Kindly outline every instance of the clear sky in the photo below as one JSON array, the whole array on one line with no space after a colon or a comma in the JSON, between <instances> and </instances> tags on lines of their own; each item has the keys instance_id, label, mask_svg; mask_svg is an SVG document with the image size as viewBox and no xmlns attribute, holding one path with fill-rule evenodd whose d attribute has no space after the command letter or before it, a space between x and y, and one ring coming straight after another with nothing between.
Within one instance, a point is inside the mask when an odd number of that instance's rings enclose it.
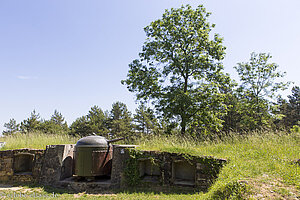
<instances>
[{"instance_id":1,"label":"clear sky","mask_svg":"<svg viewBox=\"0 0 300 200\"><path fill-rule=\"evenodd\" d=\"M209 21L216 24L215 32L220 34L224 39L224 44L227 48L224 63L225 71L230 73L234 79L238 79L233 67L239 62L245 62L249 60L251 51L271 53L273 57L272 61L280 65L280 71L288 72L284 80L294 81L296 85L300 85L299 77L300 71L299 61L300 45L300 0L208 0L204 1L196 0L187 1L171 0L113 0L109 1L91 0L1 0L0 7L0 83L1 90L0 107L0 131L2 132L4 123L8 122L10 118L15 118L19 122L29 117L31 112L34 108L44 119L49 119L55 109L61 112L70 125L76 118L86 114L93 105L97 105L104 110L110 110L112 103L118 101L125 102L132 112L136 107L133 94L128 91L125 86L121 85L120 81L126 78L129 63L136 58L145 40L143 28L162 16L165 9L176 8L188 3L194 7L202 3L211 14Z\"/></svg>"}]
</instances>

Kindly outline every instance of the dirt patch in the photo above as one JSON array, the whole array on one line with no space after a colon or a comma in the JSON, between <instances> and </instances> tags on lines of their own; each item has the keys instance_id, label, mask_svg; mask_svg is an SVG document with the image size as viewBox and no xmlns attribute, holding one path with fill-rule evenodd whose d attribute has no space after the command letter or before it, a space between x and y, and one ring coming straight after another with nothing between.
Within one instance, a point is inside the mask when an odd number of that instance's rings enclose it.
<instances>
[{"instance_id":1,"label":"dirt patch","mask_svg":"<svg viewBox=\"0 0 300 200\"><path fill-rule=\"evenodd\" d=\"M250 193L249 198L256 199L265 200L272 199L293 200L300 200L300 194L295 187L291 186L287 186L284 184L279 180L271 180L265 179L265 177L262 178L265 180L260 179L252 180L247 180L247 183L249 187L250 191Z\"/></svg>"},{"instance_id":2,"label":"dirt patch","mask_svg":"<svg viewBox=\"0 0 300 200\"><path fill-rule=\"evenodd\" d=\"M18 191L23 189L25 189L21 187L17 187L9 185L4 185L0 184L0 191Z\"/></svg>"},{"instance_id":3,"label":"dirt patch","mask_svg":"<svg viewBox=\"0 0 300 200\"><path fill-rule=\"evenodd\" d=\"M6 185L0 184L0 193L1 191L6 192L20 192L25 193L36 192L40 192L44 191L40 188L27 188L20 186Z\"/></svg>"},{"instance_id":4,"label":"dirt patch","mask_svg":"<svg viewBox=\"0 0 300 200\"><path fill-rule=\"evenodd\" d=\"M89 196L96 197L102 197L106 196L111 197L115 197L118 195L111 193L97 194L88 194L84 192L82 193L80 193L74 194L74 198L80 198L84 196L86 196L84 195L91 197Z\"/></svg>"}]
</instances>

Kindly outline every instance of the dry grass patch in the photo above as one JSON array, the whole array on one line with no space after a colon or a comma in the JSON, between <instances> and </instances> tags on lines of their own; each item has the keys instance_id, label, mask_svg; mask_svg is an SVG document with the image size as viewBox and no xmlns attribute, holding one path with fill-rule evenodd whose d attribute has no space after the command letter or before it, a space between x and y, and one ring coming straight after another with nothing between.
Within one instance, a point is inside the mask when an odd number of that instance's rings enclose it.
<instances>
[{"instance_id":1,"label":"dry grass patch","mask_svg":"<svg viewBox=\"0 0 300 200\"><path fill-rule=\"evenodd\" d=\"M300 194L299 190L297 190L295 186L289 185L284 184L281 180L272 179L264 177L260 177L262 178L250 179L247 182L247 183L249 190L249 194L247 198L248 199L266 199L291 200L297 200L300 198Z\"/></svg>"}]
</instances>

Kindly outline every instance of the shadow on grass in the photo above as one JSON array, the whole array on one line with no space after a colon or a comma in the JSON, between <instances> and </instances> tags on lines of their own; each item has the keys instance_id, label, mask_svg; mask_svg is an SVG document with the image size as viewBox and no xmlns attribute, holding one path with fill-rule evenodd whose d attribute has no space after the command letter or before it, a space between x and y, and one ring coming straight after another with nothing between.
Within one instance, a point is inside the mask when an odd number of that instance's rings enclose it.
<instances>
[{"instance_id":1,"label":"shadow on grass","mask_svg":"<svg viewBox=\"0 0 300 200\"><path fill-rule=\"evenodd\" d=\"M115 189L114 192L117 193L121 193L132 194L136 193L155 194L179 194L177 195L183 194L187 194L204 193L208 191L205 191L191 187L175 186L148 186L150 187L142 186L144 187L129 188L119 189Z\"/></svg>"},{"instance_id":2,"label":"shadow on grass","mask_svg":"<svg viewBox=\"0 0 300 200\"><path fill-rule=\"evenodd\" d=\"M132 188L134 187L129 187L122 189L111 189L99 190L99 188L93 190L92 188L87 191L76 191L71 189L63 188L59 188L51 186L42 185L35 183L15 183L11 184L0 184L4 186L6 185L9 187L25 187L30 189L33 191L37 190L41 188L42 189L41 193L46 192L44 193L52 194L52 193L60 195L65 194L76 194L84 192L86 194L91 194L95 195L100 194L98 195L105 194L133 194L137 193L152 194L178 194L176 195L184 194L188 194L203 193L208 192L193 187L181 186L155 186L151 185L151 186L147 185Z\"/></svg>"}]
</instances>

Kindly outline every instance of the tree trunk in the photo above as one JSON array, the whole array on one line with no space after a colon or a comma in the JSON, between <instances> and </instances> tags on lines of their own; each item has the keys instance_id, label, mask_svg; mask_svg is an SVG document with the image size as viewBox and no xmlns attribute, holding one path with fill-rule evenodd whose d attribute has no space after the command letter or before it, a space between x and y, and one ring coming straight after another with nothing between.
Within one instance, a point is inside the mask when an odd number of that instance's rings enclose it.
<instances>
[{"instance_id":1,"label":"tree trunk","mask_svg":"<svg viewBox=\"0 0 300 200\"><path fill-rule=\"evenodd\" d=\"M186 129L186 123L185 119L182 119L181 126L181 134L184 135L185 135Z\"/></svg>"},{"instance_id":2,"label":"tree trunk","mask_svg":"<svg viewBox=\"0 0 300 200\"><path fill-rule=\"evenodd\" d=\"M185 78L184 87L184 93L188 92L187 91L188 79L188 77Z\"/></svg>"},{"instance_id":3,"label":"tree trunk","mask_svg":"<svg viewBox=\"0 0 300 200\"><path fill-rule=\"evenodd\" d=\"M256 99L257 107L257 111L256 112L258 113L256 113L258 120L258 127L256 127L256 129L259 128L263 128L261 127L262 125L262 114L259 112L261 112L259 102L259 98L257 95Z\"/></svg>"}]
</instances>

